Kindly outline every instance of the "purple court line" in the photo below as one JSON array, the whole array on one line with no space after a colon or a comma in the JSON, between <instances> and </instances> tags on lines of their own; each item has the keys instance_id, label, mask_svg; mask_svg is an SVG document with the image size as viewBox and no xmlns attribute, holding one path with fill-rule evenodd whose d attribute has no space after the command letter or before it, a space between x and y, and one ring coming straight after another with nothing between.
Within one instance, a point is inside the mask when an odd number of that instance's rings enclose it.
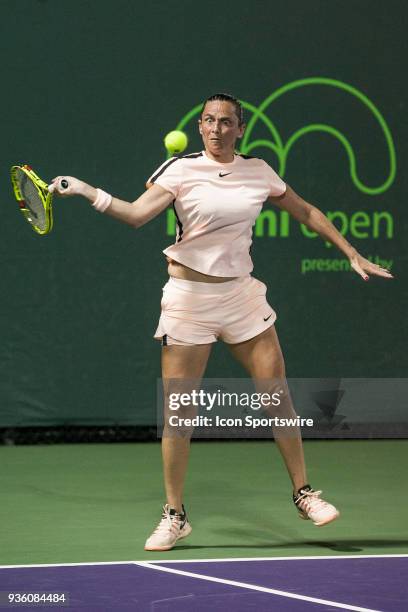
<instances>
[{"instance_id":1,"label":"purple court line","mask_svg":"<svg viewBox=\"0 0 408 612\"><path fill-rule=\"evenodd\" d=\"M383 612L399 612L408 611L408 586L405 578L408 574L408 556L381 557L344 558L334 557L319 558L299 559L287 558L281 561L273 560L257 560L250 563L233 560L227 563L188 562L183 564L182 571L201 576L235 581L282 591L288 598L294 594L317 599L323 599L346 609L362 609L379 610ZM163 561L156 566L173 571L179 566Z\"/></svg>"}]
</instances>

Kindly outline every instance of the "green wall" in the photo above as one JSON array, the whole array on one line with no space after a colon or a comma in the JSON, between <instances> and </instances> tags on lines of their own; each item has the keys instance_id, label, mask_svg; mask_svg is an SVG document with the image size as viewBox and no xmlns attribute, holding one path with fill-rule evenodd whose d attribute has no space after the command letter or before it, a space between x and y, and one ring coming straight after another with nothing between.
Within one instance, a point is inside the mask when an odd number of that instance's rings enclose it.
<instances>
[{"instance_id":1,"label":"green wall","mask_svg":"<svg viewBox=\"0 0 408 612\"><path fill-rule=\"evenodd\" d=\"M404 305L408 293L404 270L407 259L406 173L403 168L407 150L406 81L407 38L404 25L408 12L405 3L357 0L226 2L96 0L0 1L2 94L0 99L1 117L0 179L2 214L0 344L0 426L61 423L153 423L155 418L155 382L160 373L160 347L152 338L159 314L161 288L167 277L161 249L172 242L165 213L138 231L98 214L83 200L55 201L53 233L39 238L24 222L12 197L8 172L11 164L29 162L46 181L57 174L72 174L129 201L143 191L145 180L166 156L161 140L204 98L218 90L234 93L248 105L248 121L262 102L284 85L313 77L345 83L367 98L385 120L386 130L367 103L339 86L318 82L284 92L262 111L278 132L282 146L273 148L273 134L262 119L257 121L245 146L264 140L250 152L267 160L299 194L353 229L347 236L362 253L393 262L394 282L373 278L367 283L347 271L324 271L342 256L319 239L307 237L293 219L286 230L271 216L258 225L254 248L255 275L268 284L268 298L279 314L277 326L290 377L405 377L407 370ZM241 376L244 372L226 356L227 348L216 345L206 377ZM332 126L343 138L327 131L313 131L298 138L284 160L285 145L298 130L313 124ZM200 148L194 117L184 127L190 138L189 152ZM390 175L390 155L395 149L396 173L386 188L378 189ZM350 158L344 138L352 149L358 182L350 176ZM367 188L377 188L378 194L367 193Z\"/></svg>"}]
</instances>

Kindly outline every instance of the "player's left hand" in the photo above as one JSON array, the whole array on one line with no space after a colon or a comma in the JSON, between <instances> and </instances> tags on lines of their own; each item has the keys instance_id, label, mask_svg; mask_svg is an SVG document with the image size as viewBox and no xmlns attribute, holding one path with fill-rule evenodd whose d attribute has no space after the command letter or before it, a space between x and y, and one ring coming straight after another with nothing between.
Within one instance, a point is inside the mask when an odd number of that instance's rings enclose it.
<instances>
[{"instance_id":1,"label":"player's left hand","mask_svg":"<svg viewBox=\"0 0 408 612\"><path fill-rule=\"evenodd\" d=\"M376 264L363 257L358 253L350 257L350 262L351 266L365 281L369 281L369 275L373 275L380 276L386 278L394 278L390 271L385 268L383 268Z\"/></svg>"}]
</instances>

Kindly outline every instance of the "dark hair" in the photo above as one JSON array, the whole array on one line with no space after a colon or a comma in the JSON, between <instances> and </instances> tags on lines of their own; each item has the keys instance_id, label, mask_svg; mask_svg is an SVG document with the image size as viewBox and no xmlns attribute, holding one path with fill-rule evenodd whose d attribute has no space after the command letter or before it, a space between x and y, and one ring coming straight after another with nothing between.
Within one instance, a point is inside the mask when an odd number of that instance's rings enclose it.
<instances>
[{"instance_id":1,"label":"dark hair","mask_svg":"<svg viewBox=\"0 0 408 612\"><path fill-rule=\"evenodd\" d=\"M234 106L235 112L238 118L239 125L242 125L244 121L243 110L242 106L239 100L233 96L229 94L225 93L216 93L207 98L204 102L201 111L201 117L203 113L206 103L212 101L217 101L217 100L230 102Z\"/></svg>"}]
</instances>

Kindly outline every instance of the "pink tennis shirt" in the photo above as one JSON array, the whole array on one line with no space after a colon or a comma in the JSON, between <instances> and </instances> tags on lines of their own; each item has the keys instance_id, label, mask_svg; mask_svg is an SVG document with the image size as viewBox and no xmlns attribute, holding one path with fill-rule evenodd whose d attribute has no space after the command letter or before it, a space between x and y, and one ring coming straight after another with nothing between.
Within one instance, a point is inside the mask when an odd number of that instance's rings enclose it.
<instances>
[{"instance_id":1,"label":"pink tennis shirt","mask_svg":"<svg viewBox=\"0 0 408 612\"><path fill-rule=\"evenodd\" d=\"M262 159L235 154L232 163L220 163L209 158L204 151L170 159L163 163L149 179L147 183L154 183L172 193L174 197L173 205L177 220L177 229L176 242L164 250L165 255L186 266L204 274L225 277L237 277L249 274L253 269L250 249L252 242L252 228L268 196L279 196L286 192L286 185L270 166Z\"/></svg>"}]
</instances>

